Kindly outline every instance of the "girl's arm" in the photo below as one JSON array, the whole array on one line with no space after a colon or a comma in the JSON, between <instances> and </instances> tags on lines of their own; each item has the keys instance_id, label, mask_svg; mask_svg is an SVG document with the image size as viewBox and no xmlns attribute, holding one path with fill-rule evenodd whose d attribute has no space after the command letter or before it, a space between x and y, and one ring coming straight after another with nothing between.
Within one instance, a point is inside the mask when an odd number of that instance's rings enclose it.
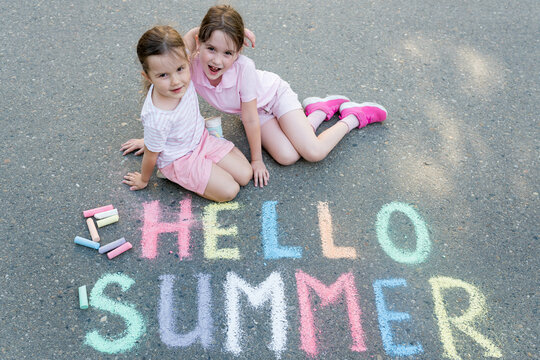
<instances>
[{"instance_id":1,"label":"girl's arm","mask_svg":"<svg viewBox=\"0 0 540 360\"><path fill-rule=\"evenodd\" d=\"M183 37L184 43L190 54L190 57L194 55L197 49L197 44L196 40L199 32L200 27L195 27L187 32ZM248 39L251 43L251 47L255 49L255 43L256 37L254 33L245 27L244 31L245 37L244 45L249 46Z\"/></svg>"},{"instance_id":2,"label":"girl's arm","mask_svg":"<svg viewBox=\"0 0 540 360\"><path fill-rule=\"evenodd\" d=\"M250 148L251 158L251 164L254 176L254 185L262 187L268 183L269 175L268 171L262 159L262 150L260 126L260 122L257 110L257 100L255 99L249 102L243 102L241 106L241 116L244 127Z\"/></svg>"},{"instance_id":3,"label":"girl's arm","mask_svg":"<svg viewBox=\"0 0 540 360\"><path fill-rule=\"evenodd\" d=\"M144 154L143 156L141 173L136 172L125 175L124 178L123 183L130 185L130 190L141 190L147 186L154 169L159 153L149 151L144 145Z\"/></svg>"},{"instance_id":4,"label":"girl's arm","mask_svg":"<svg viewBox=\"0 0 540 360\"><path fill-rule=\"evenodd\" d=\"M196 41L197 36L199 32L199 27L197 27L190 30L183 36L183 40L187 49L188 49L190 57L194 55L196 51L197 46Z\"/></svg>"}]
</instances>

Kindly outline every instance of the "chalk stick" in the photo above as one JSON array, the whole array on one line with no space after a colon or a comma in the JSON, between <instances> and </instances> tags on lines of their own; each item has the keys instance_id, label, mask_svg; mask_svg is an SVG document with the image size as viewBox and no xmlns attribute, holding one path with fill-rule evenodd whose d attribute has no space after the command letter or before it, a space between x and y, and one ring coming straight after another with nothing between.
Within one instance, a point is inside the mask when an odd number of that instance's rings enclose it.
<instances>
[{"instance_id":1,"label":"chalk stick","mask_svg":"<svg viewBox=\"0 0 540 360\"><path fill-rule=\"evenodd\" d=\"M93 220L92 218L87 218L86 222L88 227L89 231L92 241L97 242L101 241L100 240L100 238Z\"/></svg>"},{"instance_id":2,"label":"chalk stick","mask_svg":"<svg viewBox=\"0 0 540 360\"><path fill-rule=\"evenodd\" d=\"M115 257L132 248L132 244L128 242L126 242L126 243L107 253L108 260L109 259L111 259Z\"/></svg>"},{"instance_id":3,"label":"chalk stick","mask_svg":"<svg viewBox=\"0 0 540 360\"><path fill-rule=\"evenodd\" d=\"M83 210L83 215L85 218L93 216L94 214L106 211L111 210L114 208L113 205L108 205L106 206L105 206L88 210L84 211Z\"/></svg>"},{"instance_id":4,"label":"chalk stick","mask_svg":"<svg viewBox=\"0 0 540 360\"><path fill-rule=\"evenodd\" d=\"M76 236L74 240L75 243L81 245L95 249L99 249L100 245L99 243L77 236Z\"/></svg>"},{"instance_id":5,"label":"chalk stick","mask_svg":"<svg viewBox=\"0 0 540 360\"><path fill-rule=\"evenodd\" d=\"M113 215L115 216L108 217L104 219L98 220L97 223L98 228L117 222L119 220L119 216L117 215Z\"/></svg>"},{"instance_id":6,"label":"chalk stick","mask_svg":"<svg viewBox=\"0 0 540 360\"><path fill-rule=\"evenodd\" d=\"M101 254L111 251L123 244L127 242L126 241L124 237L121 238L106 245L100 247L98 251Z\"/></svg>"},{"instance_id":7,"label":"chalk stick","mask_svg":"<svg viewBox=\"0 0 540 360\"><path fill-rule=\"evenodd\" d=\"M79 301L80 309L87 309L88 307L88 301L87 294L86 285L83 285L78 288L79 297Z\"/></svg>"},{"instance_id":8,"label":"chalk stick","mask_svg":"<svg viewBox=\"0 0 540 360\"><path fill-rule=\"evenodd\" d=\"M114 209L110 210L94 214L94 217L97 219L103 219L111 216L118 215L118 211L117 209Z\"/></svg>"}]
</instances>

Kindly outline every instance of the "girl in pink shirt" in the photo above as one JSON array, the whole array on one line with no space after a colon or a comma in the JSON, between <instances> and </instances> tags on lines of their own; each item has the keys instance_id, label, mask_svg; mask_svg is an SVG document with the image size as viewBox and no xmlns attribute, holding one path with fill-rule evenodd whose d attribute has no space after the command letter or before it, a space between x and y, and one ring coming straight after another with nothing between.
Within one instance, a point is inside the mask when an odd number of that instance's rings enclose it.
<instances>
[{"instance_id":1,"label":"girl in pink shirt","mask_svg":"<svg viewBox=\"0 0 540 360\"><path fill-rule=\"evenodd\" d=\"M230 141L209 135L204 125L204 120L200 113L197 95L191 79L189 60L182 37L176 30L168 26L157 26L147 31L140 39L137 46L137 54L142 66L142 75L148 85L146 98L141 114L141 118L144 128L144 139L132 139L122 145L121 149L125 154L137 150L136 154L144 153L141 172L131 172L124 176L123 182L130 186L130 190L139 190L146 187L156 164L163 175L170 180L208 199L221 202L231 200L238 194L240 187L246 185L252 177L252 169L246 158Z\"/></svg>"},{"instance_id":2,"label":"girl in pink shirt","mask_svg":"<svg viewBox=\"0 0 540 360\"><path fill-rule=\"evenodd\" d=\"M210 8L199 27L191 30L184 36L185 44L193 55L191 61L192 79L198 94L220 111L240 115L245 129L249 144L255 185L266 186L269 176L268 172L262 160L261 146L281 165L292 165L300 158L313 162L323 160L346 134L356 127L361 128L370 123L384 121L387 113L383 106L373 103L354 103L344 96L335 95L324 98L312 97L305 99L301 105L296 94L292 91L289 85L276 74L256 69L252 60L240 54L243 46L245 33L253 44L253 35L249 32L245 32L243 21L238 12L228 5L219 5ZM341 120L317 136L315 132L322 121L328 120L339 111Z\"/></svg>"}]
</instances>

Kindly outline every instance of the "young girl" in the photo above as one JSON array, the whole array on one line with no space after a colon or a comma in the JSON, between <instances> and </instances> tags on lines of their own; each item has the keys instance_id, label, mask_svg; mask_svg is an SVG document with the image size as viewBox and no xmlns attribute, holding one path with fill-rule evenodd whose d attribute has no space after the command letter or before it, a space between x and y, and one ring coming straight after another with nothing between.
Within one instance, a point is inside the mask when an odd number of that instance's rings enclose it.
<instances>
[{"instance_id":1,"label":"young girl","mask_svg":"<svg viewBox=\"0 0 540 360\"><path fill-rule=\"evenodd\" d=\"M234 114L240 114L249 143L255 184L266 184L269 177L267 169L262 160L261 144L277 162L283 165L293 164L301 157L310 162L320 161L325 158L344 136L354 128L360 128L374 122L381 122L385 120L387 113L383 107L374 103L354 103L344 96L329 96L325 98L310 97L299 103L297 94L292 91L289 84L273 73L257 70L252 60L240 54L244 41L245 30L242 18L233 8L227 5L218 5L209 9L199 28L192 29L184 37L185 43L193 56L191 61L192 79L198 94L219 111ZM322 121L330 119L339 109L340 121L317 136L315 132Z\"/></svg>"},{"instance_id":2,"label":"young girl","mask_svg":"<svg viewBox=\"0 0 540 360\"><path fill-rule=\"evenodd\" d=\"M147 31L140 39L137 46L137 54L142 67L142 75L148 85L148 90L141 114L141 118L144 128L144 139L132 139L122 145L125 154L137 149L144 149L141 172L128 173L124 178L123 183L128 184L131 190L139 190L146 187L156 164L159 169L166 178L208 199L221 202L231 200L238 194L240 186L246 185L252 177L252 168L245 156L229 141L209 135L204 125L204 120L200 113L197 95L190 76L190 64L182 37L177 31L168 26L158 26Z\"/></svg>"}]
</instances>

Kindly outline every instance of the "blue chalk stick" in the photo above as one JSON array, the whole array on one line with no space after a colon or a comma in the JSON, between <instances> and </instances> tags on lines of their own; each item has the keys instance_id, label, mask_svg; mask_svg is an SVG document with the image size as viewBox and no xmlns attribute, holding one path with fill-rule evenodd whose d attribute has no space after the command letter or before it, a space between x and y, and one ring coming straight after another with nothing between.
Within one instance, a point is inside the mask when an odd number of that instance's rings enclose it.
<instances>
[{"instance_id":1,"label":"blue chalk stick","mask_svg":"<svg viewBox=\"0 0 540 360\"><path fill-rule=\"evenodd\" d=\"M101 254L105 253L118 247L126 242L125 238L123 237L106 245L100 247L98 251Z\"/></svg>"},{"instance_id":2,"label":"blue chalk stick","mask_svg":"<svg viewBox=\"0 0 540 360\"><path fill-rule=\"evenodd\" d=\"M76 236L74 240L75 243L81 245L95 249L99 249L100 248L100 244L84 238L77 236Z\"/></svg>"}]
</instances>

